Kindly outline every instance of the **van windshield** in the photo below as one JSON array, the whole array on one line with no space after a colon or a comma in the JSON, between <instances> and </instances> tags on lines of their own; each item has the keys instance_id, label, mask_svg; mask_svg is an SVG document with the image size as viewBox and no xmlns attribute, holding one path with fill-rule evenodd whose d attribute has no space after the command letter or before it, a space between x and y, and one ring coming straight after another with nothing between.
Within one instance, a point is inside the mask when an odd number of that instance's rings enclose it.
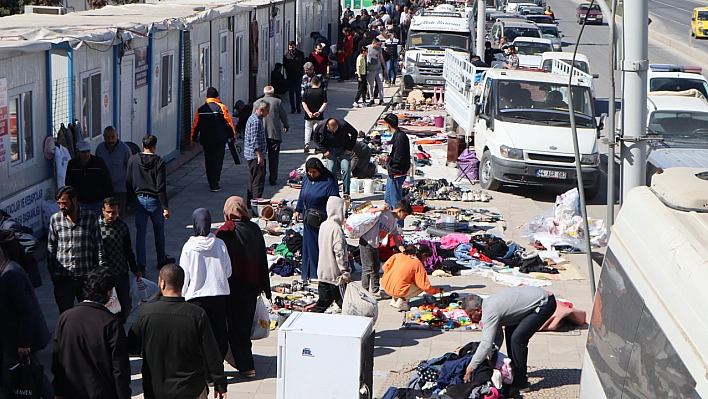
<instances>
[{"instance_id":1,"label":"van windshield","mask_svg":"<svg viewBox=\"0 0 708 399\"><path fill-rule=\"evenodd\" d=\"M540 30L537 28L529 28L509 27L504 28L504 36L506 36L508 41L512 41L518 37L531 37L540 38L541 36Z\"/></svg>"},{"instance_id":2,"label":"van windshield","mask_svg":"<svg viewBox=\"0 0 708 399\"><path fill-rule=\"evenodd\" d=\"M513 44L517 55L533 55L552 51L552 47L550 43L536 42L519 41Z\"/></svg>"},{"instance_id":3,"label":"van windshield","mask_svg":"<svg viewBox=\"0 0 708 399\"><path fill-rule=\"evenodd\" d=\"M665 139L674 140L683 140L700 141L708 145L708 112L667 111L655 111L650 115L648 126L649 133L660 135Z\"/></svg>"},{"instance_id":4,"label":"van windshield","mask_svg":"<svg viewBox=\"0 0 708 399\"><path fill-rule=\"evenodd\" d=\"M700 79L672 78L665 78L652 78L650 81L650 87L649 91L682 91L692 89L697 89L702 93L704 97L708 98L708 85L704 80Z\"/></svg>"},{"instance_id":5,"label":"van windshield","mask_svg":"<svg viewBox=\"0 0 708 399\"><path fill-rule=\"evenodd\" d=\"M469 48L469 36L461 33L418 32L411 32L408 39L407 49L429 49L442 50L449 48L467 51Z\"/></svg>"},{"instance_id":6,"label":"van windshield","mask_svg":"<svg viewBox=\"0 0 708 399\"><path fill-rule=\"evenodd\" d=\"M566 85L541 82L513 81L499 81L496 88L497 92L496 99L497 119L514 122L560 126L569 126L569 92ZM572 90L573 102L577 125L583 127L596 127L592 97L588 87L574 86Z\"/></svg>"},{"instance_id":7,"label":"van windshield","mask_svg":"<svg viewBox=\"0 0 708 399\"><path fill-rule=\"evenodd\" d=\"M576 60L574 66L578 69L584 72L589 74L589 68L587 62L583 61ZM543 61L542 68L545 70L550 72L552 70L553 60L554 59L547 59ZM571 63L571 59L559 59L569 64Z\"/></svg>"}]
</instances>

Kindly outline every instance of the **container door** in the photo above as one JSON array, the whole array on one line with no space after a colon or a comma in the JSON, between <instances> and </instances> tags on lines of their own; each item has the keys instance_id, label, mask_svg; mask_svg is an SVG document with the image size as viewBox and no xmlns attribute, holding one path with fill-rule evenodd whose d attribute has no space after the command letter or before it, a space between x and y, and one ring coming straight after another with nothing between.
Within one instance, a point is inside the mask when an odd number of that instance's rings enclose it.
<instances>
[{"instance_id":1,"label":"container door","mask_svg":"<svg viewBox=\"0 0 708 399\"><path fill-rule=\"evenodd\" d=\"M228 32L220 32L219 47L219 90L222 94L223 100L228 100L229 87L228 80Z\"/></svg>"},{"instance_id":2,"label":"container door","mask_svg":"<svg viewBox=\"0 0 708 399\"><path fill-rule=\"evenodd\" d=\"M124 57L121 63L120 86L120 112L118 132L120 140L126 142L132 140L132 128L134 116L134 97L133 93L134 81L133 64L134 66L134 56Z\"/></svg>"}]
</instances>

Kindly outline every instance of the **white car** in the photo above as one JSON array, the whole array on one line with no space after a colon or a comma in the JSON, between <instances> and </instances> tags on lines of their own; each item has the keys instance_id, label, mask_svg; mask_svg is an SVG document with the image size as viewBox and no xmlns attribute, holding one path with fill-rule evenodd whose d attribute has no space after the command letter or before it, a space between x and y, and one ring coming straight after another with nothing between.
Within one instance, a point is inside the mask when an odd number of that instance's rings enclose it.
<instances>
[{"instance_id":1,"label":"white car","mask_svg":"<svg viewBox=\"0 0 708 399\"><path fill-rule=\"evenodd\" d=\"M685 66L665 64L650 64L648 72L648 92L665 91L683 91L691 89L696 89L702 93L704 97L708 98L708 79L702 75L702 69L697 66Z\"/></svg>"},{"instance_id":2,"label":"white car","mask_svg":"<svg viewBox=\"0 0 708 399\"><path fill-rule=\"evenodd\" d=\"M537 24L537 25L541 31L542 37L546 39L550 39L553 47L553 51L559 52L562 51L562 42L561 38L563 37L562 33L555 24Z\"/></svg>"},{"instance_id":3,"label":"white car","mask_svg":"<svg viewBox=\"0 0 708 399\"><path fill-rule=\"evenodd\" d=\"M553 45L551 39L524 37L517 37L512 44L519 59L519 66L529 68L540 68L542 61L542 54L546 52L553 52Z\"/></svg>"}]
</instances>

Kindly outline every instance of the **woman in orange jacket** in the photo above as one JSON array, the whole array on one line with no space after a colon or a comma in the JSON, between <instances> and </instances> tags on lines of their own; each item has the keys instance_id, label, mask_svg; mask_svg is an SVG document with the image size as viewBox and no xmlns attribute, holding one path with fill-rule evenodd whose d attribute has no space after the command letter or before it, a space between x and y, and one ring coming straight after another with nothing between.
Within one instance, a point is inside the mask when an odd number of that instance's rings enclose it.
<instances>
[{"instance_id":1,"label":"woman in orange jacket","mask_svg":"<svg viewBox=\"0 0 708 399\"><path fill-rule=\"evenodd\" d=\"M407 246L405 252L393 255L383 266L384 273L381 282L382 288L393 297L389 305L402 311L406 311L410 309L409 300L425 292L432 295L438 294L441 289L431 286L426 270L423 264L426 258L432 255L432 250L426 245L422 244L417 247L413 246Z\"/></svg>"}]
</instances>

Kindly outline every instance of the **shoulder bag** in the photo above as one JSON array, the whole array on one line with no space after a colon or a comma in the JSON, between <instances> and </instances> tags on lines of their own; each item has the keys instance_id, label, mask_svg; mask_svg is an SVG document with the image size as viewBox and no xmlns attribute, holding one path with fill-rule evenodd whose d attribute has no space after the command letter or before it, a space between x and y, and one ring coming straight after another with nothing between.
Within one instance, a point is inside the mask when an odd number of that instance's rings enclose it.
<instances>
[{"instance_id":1,"label":"shoulder bag","mask_svg":"<svg viewBox=\"0 0 708 399\"><path fill-rule=\"evenodd\" d=\"M304 223L311 227L315 229L319 229L320 225L328 218L326 212L316 209L308 207L307 201L305 202ZM307 191L307 187L314 183L310 182L312 184L305 184L304 190ZM306 198L306 193L302 196Z\"/></svg>"}]
</instances>

